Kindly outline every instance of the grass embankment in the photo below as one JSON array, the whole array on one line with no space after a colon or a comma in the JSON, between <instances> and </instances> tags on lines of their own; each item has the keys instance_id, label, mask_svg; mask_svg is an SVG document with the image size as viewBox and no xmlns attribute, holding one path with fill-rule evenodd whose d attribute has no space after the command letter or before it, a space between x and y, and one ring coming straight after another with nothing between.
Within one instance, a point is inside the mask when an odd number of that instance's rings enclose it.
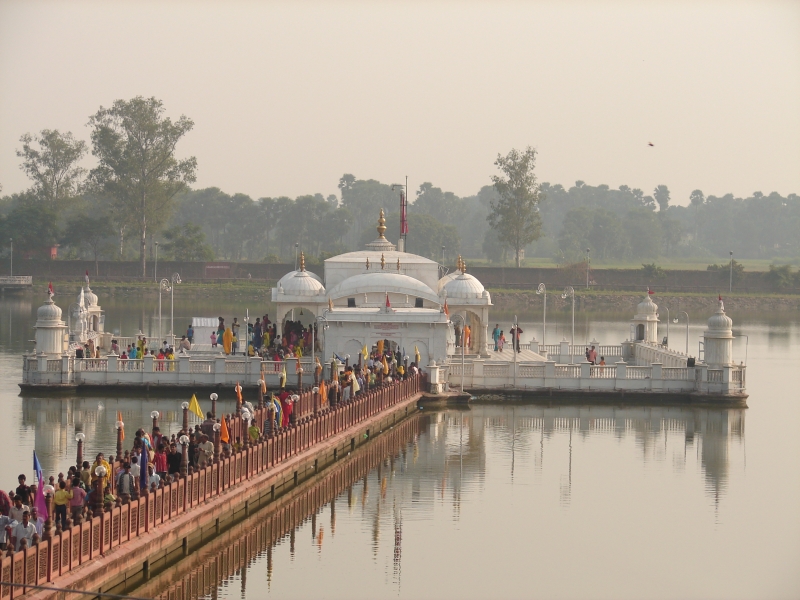
<instances>
[{"instance_id":1,"label":"grass embankment","mask_svg":"<svg viewBox=\"0 0 800 600\"><path fill-rule=\"evenodd\" d=\"M642 270L642 263L653 263L665 270L687 270L706 271L708 266L712 264L728 264L728 258L706 258L702 259L647 259L637 263L631 262L605 261L591 260L591 268L598 269ZM767 272L771 264L782 265L787 263L796 267L800 263L799 259L779 259L736 259L736 262L744 266L745 271L758 272ZM557 268L565 266L549 258L541 258L536 257L523 259L520 267L535 268ZM503 264L499 263L492 263L485 259L471 258L468 264L472 266L481 266L515 268L513 260Z\"/></svg>"}]
</instances>

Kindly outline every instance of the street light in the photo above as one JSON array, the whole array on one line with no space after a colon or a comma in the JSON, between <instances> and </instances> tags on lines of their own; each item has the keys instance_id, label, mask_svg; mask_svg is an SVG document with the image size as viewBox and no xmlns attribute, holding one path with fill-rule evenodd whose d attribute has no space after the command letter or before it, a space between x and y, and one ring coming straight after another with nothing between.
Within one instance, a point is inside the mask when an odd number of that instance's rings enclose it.
<instances>
[{"instance_id":1,"label":"street light","mask_svg":"<svg viewBox=\"0 0 800 600\"><path fill-rule=\"evenodd\" d=\"M537 295L543 295L544 300L543 307L543 327L542 344L546 346L546 308L547 292L546 287L544 283L540 283L536 291Z\"/></svg>"},{"instance_id":2,"label":"street light","mask_svg":"<svg viewBox=\"0 0 800 600\"><path fill-rule=\"evenodd\" d=\"M732 292L732 273L733 251L729 251L730 257L730 271L729 288L729 292Z\"/></svg>"},{"instance_id":3,"label":"street light","mask_svg":"<svg viewBox=\"0 0 800 600\"><path fill-rule=\"evenodd\" d=\"M160 415L159 411L154 411L150 412L150 416L152 420L152 425L153 439L155 436L155 430L158 426L158 419Z\"/></svg>"},{"instance_id":4,"label":"street light","mask_svg":"<svg viewBox=\"0 0 800 600\"><path fill-rule=\"evenodd\" d=\"M173 290L168 279L164 278L159 283L159 344L162 339L163 341L162 334L163 336L162 327L162 291L169 292Z\"/></svg>"},{"instance_id":5,"label":"street light","mask_svg":"<svg viewBox=\"0 0 800 600\"><path fill-rule=\"evenodd\" d=\"M575 293L573 287L568 286L564 289L564 293L562 295L562 299L565 299L569 296L571 296L572 302L572 337L571 346L574 346L575 320ZM570 350L570 360L572 363L572 347Z\"/></svg>"},{"instance_id":6,"label":"street light","mask_svg":"<svg viewBox=\"0 0 800 600\"><path fill-rule=\"evenodd\" d=\"M155 240L155 256L154 277L154 281L158 283L157 272L158 254L158 250L159 242Z\"/></svg>"},{"instance_id":7,"label":"street light","mask_svg":"<svg viewBox=\"0 0 800 600\"><path fill-rule=\"evenodd\" d=\"M589 265L590 267L589 257L590 249L586 247L586 287L588 290L589 286Z\"/></svg>"},{"instance_id":8,"label":"street light","mask_svg":"<svg viewBox=\"0 0 800 600\"><path fill-rule=\"evenodd\" d=\"M297 271L297 261L299 244L297 241L295 244L295 265L294 270Z\"/></svg>"},{"instance_id":9,"label":"street light","mask_svg":"<svg viewBox=\"0 0 800 600\"><path fill-rule=\"evenodd\" d=\"M179 273L174 273L171 278L172 285L171 286L171 332L172 342L170 345L174 347L174 340L175 336L174 331L174 290L175 284L181 284L181 279Z\"/></svg>"},{"instance_id":10,"label":"street light","mask_svg":"<svg viewBox=\"0 0 800 600\"><path fill-rule=\"evenodd\" d=\"M10 244L10 276L13 276L13 238L9 238Z\"/></svg>"},{"instance_id":11,"label":"street light","mask_svg":"<svg viewBox=\"0 0 800 600\"><path fill-rule=\"evenodd\" d=\"M664 308L667 312L667 319L666 321L667 327L666 344L664 344L668 349L669 345L669 336L670 316L670 312L668 307L664 306Z\"/></svg>"},{"instance_id":12,"label":"street light","mask_svg":"<svg viewBox=\"0 0 800 600\"><path fill-rule=\"evenodd\" d=\"M218 399L218 394L214 393L213 392L210 396L211 404L212 408L211 413L212 411L212 418L216 418L216 403Z\"/></svg>"},{"instance_id":13,"label":"street light","mask_svg":"<svg viewBox=\"0 0 800 600\"><path fill-rule=\"evenodd\" d=\"M684 311L681 311L677 314L680 315L681 314L685 316L686 320L686 348L685 353L688 357L689 333L689 317L688 313ZM679 321L677 315L673 322L677 324Z\"/></svg>"},{"instance_id":14,"label":"street light","mask_svg":"<svg viewBox=\"0 0 800 600\"><path fill-rule=\"evenodd\" d=\"M78 432L75 437L77 444L77 450L76 465L78 469L78 472L80 472L83 460L83 445L86 437L84 433Z\"/></svg>"},{"instance_id":15,"label":"street light","mask_svg":"<svg viewBox=\"0 0 800 600\"><path fill-rule=\"evenodd\" d=\"M183 424L182 422L184 432L188 432L189 427L188 424L188 415L189 403L185 401L181 404L181 408L183 411Z\"/></svg>"},{"instance_id":16,"label":"street light","mask_svg":"<svg viewBox=\"0 0 800 600\"><path fill-rule=\"evenodd\" d=\"M461 357L461 393L464 394L464 379L465 357L465 344L463 338L462 340L461 346L462 350ZM451 321L457 318L461 320L462 326L462 337L465 324L465 318L460 314L456 314L451 317Z\"/></svg>"},{"instance_id":17,"label":"street light","mask_svg":"<svg viewBox=\"0 0 800 600\"><path fill-rule=\"evenodd\" d=\"M187 477L188 473L188 453L189 437L186 435L182 435L179 439L179 441L182 446L182 458L181 462L180 473L183 478Z\"/></svg>"},{"instance_id":18,"label":"street light","mask_svg":"<svg viewBox=\"0 0 800 600\"><path fill-rule=\"evenodd\" d=\"M124 422L120 420L116 421L115 425L117 432L116 460L121 462L122 456L122 439L124 428Z\"/></svg>"}]
</instances>

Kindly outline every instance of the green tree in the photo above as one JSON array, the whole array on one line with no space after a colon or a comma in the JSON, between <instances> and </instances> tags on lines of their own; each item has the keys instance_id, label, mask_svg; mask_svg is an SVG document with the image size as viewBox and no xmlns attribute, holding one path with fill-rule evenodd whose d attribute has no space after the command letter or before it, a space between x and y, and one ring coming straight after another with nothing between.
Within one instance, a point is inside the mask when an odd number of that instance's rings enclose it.
<instances>
[{"instance_id":1,"label":"green tree","mask_svg":"<svg viewBox=\"0 0 800 600\"><path fill-rule=\"evenodd\" d=\"M657 186L654 190L654 197L656 202L658 203L659 209L661 212L665 212L669 205L670 198L670 194L669 190L667 186L662 184Z\"/></svg>"},{"instance_id":2,"label":"green tree","mask_svg":"<svg viewBox=\"0 0 800 600\"><path fill-rule=\"evenodd\" d=\"M515 250L516 266L520 267L520 253L523 248L541 236L541 218L538 211L538 205L541 199L534 170L537 151L529 146L523 152L513 149L505 156L498 155L495 165L500 169L503 175L493 175L492 180L500 198L491 202L491 209L487 219L490 225L497 233L500 240Z\"/></svg>"},{"instance_id":3,"label":"green tree","mask_svg":"<svg viewBox=\"0 0 800 600\"><path fill-rule=\"evenodd\" d=\"M96 217L89 215L77 215L68 221L66 228L62 236L62 242L75 248L85 248L92 252L95 263L95 276L99 275L99 255L108 249L112 247L113 227L108 217L101 215Z\"/></svg>"},{"instance_id":4,"label":"green tree","mask_svg":"<svg viewBox=\"0 0 800 600\"><path fill-rule=\"evenodd\" d=\"M441 188L434 187L430 182L424 182L419 188L416 194L416 199L412 206L412 211L430 215L442 223L452 223L457 220L457 214L462 203L460 199L451 192L443 192Z\"/></svg>"},{"instance_id":5,"label":"green tree","mask_svg":"<svg viewBox=\"0 0 800 600\"><path fill-rule=\"evenodd\" d=\"M60 237L57 222L57 214L56 209L53 205L42 200L31 192L17 196L17 202L7 215L0 222L0 230L4 239L12 238L14 243L14 250L28 259L37 256L44 258L49 256L50 249L57 244Z\"/></svg>"},{"instance_id":6,"label":"green tree","mask_svg":"<svg viewBox=\"0 0 800 600\"><path fill-rule=\"evenodd\" d=\"M205 235L199 225L192 223L187 223L181 226L176 226L165 231L164 235L167 241L164 245L164 249L167 255L173 259L179 261L206 261L213 260L214 256L213 251L209 245L205 242Z\"/></svg>"},{"instance_id":7,"label":"green tree","mask_svg":"<svg viewBox=\"0 0 800 600\"><path fill-rule=\"evenodd\" d=\"M698 227L700 210L705 201L704 193L698 189L694 189L690 195L690 205L694 210L694 238L697 242L698 234Z\"/></svg>"},{"instance_id":8,"label":"green tree","mask_svg":"<svg viewBox=\"0 0 800 600\"><path fill-rule=\"evenodd\" d=\"M62 133L57 130L44 129L36 138L26 133L20 139L23 145L21 150L16 151L17 156L23 159L20 167L33 182L33 190L40 199L55 204L74 198L78 193L80 184L86 170L78 164L87 152L86 142L80 140L76 140L71 132Z\"/></svg>"},{"instance_id":9,"label":"green tree","mask_svg":"<svg viewBox=\"0 0 800 600\"><path fill-rule=\"evenodd\" d=\"M175 122L164 116L163 103L155 98L137 96L130 101L116 100L110 108L101 108L90 119L93 153L100 163L91 173L92 181L119 206L120 211L136 223L140 240L140 257L142 276L146 276L146 240L148 223L156 228L167 219L174 196L195 181L196 161L195 157L179 160L175 157L176 144L193 128L193 121L183 115Z\"/></svg>"}]
</instances>

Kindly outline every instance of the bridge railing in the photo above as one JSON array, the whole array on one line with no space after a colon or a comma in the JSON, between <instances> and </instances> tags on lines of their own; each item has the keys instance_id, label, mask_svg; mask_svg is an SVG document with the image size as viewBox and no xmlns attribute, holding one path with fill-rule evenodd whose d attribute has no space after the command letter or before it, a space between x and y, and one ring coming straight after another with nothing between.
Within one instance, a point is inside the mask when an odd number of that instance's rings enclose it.
<instances>
[{"instance_id":1,"label":"bridge railing","mask_svg":"<svg viewBox=\"0 0 800 600\"><path fill-rule=\"evenodd\" d=\"M124 545L154 530L164 530L180 516L257 475L276 467L309 448L410 398L427 387L427 379L422 373L402 381L397 381L358 393L352 400L331 406L325 402L302 404L296 408L294 423L253 441L248 439L248 423L238 415L223 415L232 441L239 437L244 443L243 449L205 467L195 470L154 491L143 491L139 497L58 533L47 532L36 546L0 558L0 580L25 585L35 585L55 581L86 563L101 558L117 546ZM254 407L253 420L261 427L272 418L273 412L265 406ZM0 585L0 599L17 598L30 589ZM319 396L306 389L301 400L308 402L309 396ZM116 462L110 466L115 474L120 465Z\"/></svg>"}]
</instances>

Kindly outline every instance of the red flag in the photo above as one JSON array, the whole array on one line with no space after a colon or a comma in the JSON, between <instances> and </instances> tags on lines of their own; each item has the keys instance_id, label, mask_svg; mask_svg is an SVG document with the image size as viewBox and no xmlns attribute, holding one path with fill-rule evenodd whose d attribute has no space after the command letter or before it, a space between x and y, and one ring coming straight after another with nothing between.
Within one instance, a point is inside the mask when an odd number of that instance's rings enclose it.
<instances>
[{"instance_id":1,"label":"red flag","mask_svg":"<svg viewBox=\"0 0 800 600\"><path fill-rule=\"evenodd\" d=\"M390 308L391 306L388 294L388 292L386 292L386 300L385 304L386 308Z\"/></svg>"},{"instance_id":2,"label":"red flag","mask_svg":"<svg viewBox=\"0 0 800 600\"><path fill-rule=\"evenodd\" d=\"M54 291L53 289L52 282L49 282L48 287L48 292L51 297L54 295Z\"/></svg>"},{"instance_id":3,"label":"red flag","mask_svg":"<svg viewBox=\"0 0 800 600\"><path fill-rule=\"evenodd\" d=\"M654 293L649 287L648 290L648 295L653 295Z\"/></svg>"},{"instance_id":4,"label":"red flag","mask_svg":"<svg viewBox=\"0 0 800 600\"><path fill-rule=\"evenodd\" d=\"M85 275L85 280L87 287L89 284L89 272L90 271L86 270Z\"/></svg>"},{"instance_id":5,"label":"red flag","mask_svg":"<svg viewBox=\"0 0 800 600\"><path fill-rule=\"evenodd\" d=\"M720 301L722 301L721 293L718 297L718 301L722 302Z\"/></svg>"},{"instance_id":6,"label":"red flag","mask_svg":"<svg viewBox=\"0 0 800 600\"><path fill-rule=\"evenodd\" d=\"M447 302L447 299L445 298L443 309L444 314L449 317L449 310Z\"/></svg>"}]
</instances>

